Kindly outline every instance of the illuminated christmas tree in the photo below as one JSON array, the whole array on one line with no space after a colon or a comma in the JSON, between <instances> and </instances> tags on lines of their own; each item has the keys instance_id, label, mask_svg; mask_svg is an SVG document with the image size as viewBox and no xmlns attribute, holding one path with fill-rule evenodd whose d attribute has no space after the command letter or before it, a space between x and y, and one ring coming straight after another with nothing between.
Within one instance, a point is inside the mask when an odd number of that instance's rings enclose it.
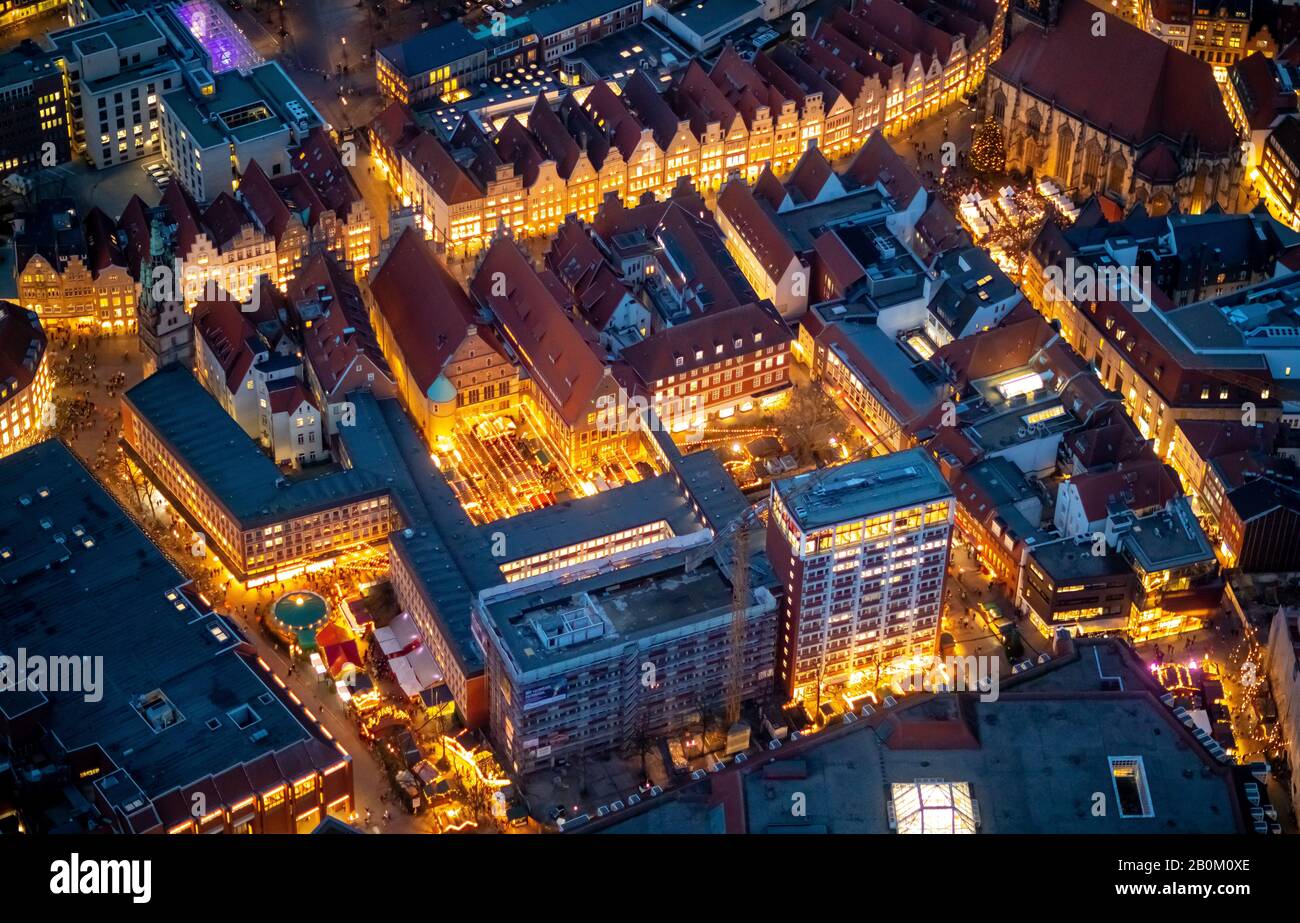
<instances>
[{"instance_id":1,"label":"illuminated christmas tree","mask_svg":"<svg viewBox=\"0 0 1300 923\"><path fill-rule=\"evenodd\" d=\"M1006 151L1000 127L994 117L990 116L977 126L973 135L968 161L972 170L979 174L985 175L1002 173L1005 169Z\"/></svg>"}]
</instances>

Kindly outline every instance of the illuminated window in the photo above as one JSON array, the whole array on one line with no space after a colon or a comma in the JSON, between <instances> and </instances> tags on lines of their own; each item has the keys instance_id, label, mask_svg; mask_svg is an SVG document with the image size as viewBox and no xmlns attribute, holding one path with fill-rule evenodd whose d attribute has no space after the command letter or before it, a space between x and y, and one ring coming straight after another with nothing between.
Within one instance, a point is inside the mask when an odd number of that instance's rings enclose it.
<instances>
[{"instance_id":1,"label":"illuminated window","mask_svg":"<svg viewBox=\"0 0 1300 923\"><path fill-rule=\"evenodd\" d=\"M1154 812L1146 779L1142 757L1110 757L1109 762L1117 801L1121 817L1129 818L1140 817L1154 817Z\"/></svg>"},{"instance_id":2,"label":"illuminated window","mask_svg":"<svg viewBox=\"0 0 1300 923\"><path fill-rule=\"evenodd\" d=\"M978 827L977 811L968 783L950 783L939 780L919 780L913 783L893 783L892 788L892 810L895 830L901 834L974 834Z\"/></svg>"},{"instance_id":3,"label":"illuminated window","mask_svg":"<svg viewBox=\"0 0 1300 923\"><path fill-rule=\"evenodd\" d=\"M1043 379L1039 374L1031 372L1016 376L998 385L997 389L1005 399L1009 399L1041 389L1044 385Z\"/></svg>"}]
</instances>

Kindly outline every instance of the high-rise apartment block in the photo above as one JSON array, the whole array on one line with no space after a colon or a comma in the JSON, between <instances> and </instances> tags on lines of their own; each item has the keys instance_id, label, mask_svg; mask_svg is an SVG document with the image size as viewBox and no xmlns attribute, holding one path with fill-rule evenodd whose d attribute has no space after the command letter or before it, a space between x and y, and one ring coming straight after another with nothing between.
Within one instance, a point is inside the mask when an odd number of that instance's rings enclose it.
<instances>
[{"instance_id":1,"label":"high-rise apartment block","mask_svg":"<svg viewBox=\"0 0 1300 923\"><path fill-rule=\"evenodd\" d=\"M786 591L778 642L776 674L785 693L796 699L817 698L817 687L854 686L857 679L873 679L894 660L934 655L938 638L944 582L955 509L954 496L930 456L920 448L845 464L825 473L812 473L773 483L767 538L768 556Z\"/></svg>"}]
</instances>

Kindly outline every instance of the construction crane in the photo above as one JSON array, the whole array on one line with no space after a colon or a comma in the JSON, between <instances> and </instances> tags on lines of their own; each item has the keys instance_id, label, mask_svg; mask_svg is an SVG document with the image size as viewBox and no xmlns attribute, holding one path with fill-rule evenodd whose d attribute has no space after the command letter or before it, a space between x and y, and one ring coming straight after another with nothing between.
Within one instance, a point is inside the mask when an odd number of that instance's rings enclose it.
<instances>
[{"instance_id":1,"label":"construction crane","mask_svg":"<svg viewBox=\"0 0 1300 923\"><path fill-rule=\"evenodd\" d=\"M732 565L732 616L730 630L730 649L725 715L728 731L740 721L743 660L740 652L743 646L750 588L749 559L749 534L752 523L743 517L737 524Z\"/></svg>"}]
</instances>

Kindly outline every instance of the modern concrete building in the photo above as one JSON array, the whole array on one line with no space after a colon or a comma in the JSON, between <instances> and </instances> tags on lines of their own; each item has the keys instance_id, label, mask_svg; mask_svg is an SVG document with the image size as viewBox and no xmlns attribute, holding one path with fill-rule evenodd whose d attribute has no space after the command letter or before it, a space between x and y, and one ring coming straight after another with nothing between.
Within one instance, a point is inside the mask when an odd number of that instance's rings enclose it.
<instances>
[{"instance_id":1,"label":"modern concrete building","mask_svg":"<svg viewBox=\"0 0 1300 923\"><path fill-rule=\"evenodd\" d=\"M349 822L355 812L351 757L250 650L233 624L211 608L66 447L51 439L0 462L0 615L6 630L6 651L68 661L78 681L61 689L6 691L0 701L0 753L25 780L17 805L28 831L79 833L307 833L328 816Z\"/></svg>"},{"instance_id":2,"label":"modern concrete building","mask_svg":"<svg viewBox=\"0 0 1300 923\"><path fill-rule=\"evenodd\" d=\"M384 541L401 520L384 475L363 469L346 469L292 481L183 366L171 364L122 394L123 440L129 458L176 511L237 578L252 585L300 573L308 563L330 560L341 551Z\"/></svg>"},{"instance_id":3,"label":"modern concrete building","mask_svg":"<svg viewBox=\"0 0 1300 923\"><path fill-rule=\"evenodd\" d=\"M778 617L777 604L760 571L744 603L742 645L737 651L733 629L733 587L729 575L712 559L692 568L679 553L574 582L561 578L480 592L474 607L474 634L486 656L490 691L492 734L511 769L520 774L555 765L557 760L588 757L611 750L630 752L702 718L705 710L722 705L734 659L739 658L743 700L766 697L771 692Z\"/></svg>"},{"instance_id":4,"label":"modern concrete building","mask_svg":"<svg viewBox=\"0 0 1300 923\"><path fill-rule=\"evenodd\" d=\"M1050 662L1002 681L996 700L982 702L978 693L922 695L780 747L591 824L592 833L911 834L1240 834L1252 829L1245 785L1248 776L1219 758L1161 699L1165 691L1129 647L1115 640L1084 640L1057 647ZM790 810L797 796L808 808L802 815Z\"/></svg>"},{"instance_id":5,"label":"modern concrete building","mask_svg":"<svg viewBox=\"0 0 1300 923\"><path fill-rule=\"evenodd\" d=\"M210 202L220 194L236 191L240 175L255 161L271 178L287 174L293 169L289 150L304 142L311 131L326 124L324 120L276 61L255 67L246 74L229 70L200 87L186 86L164 95L160 107L162 151L175 175L198 202Z\"/></svg>"},{"instance_id":6,"label":"modern concrete building","mask_svg":"<svg viewBox=\"0 0 1300 923\"><path fill-rule=\"evenodd\" d=\"M176 22L174 29L164 25L164 20L150 14L125 11L50 34L49 39L66 70L70 113L75 147L98 169L157 153L161 150L159 99L167 92L181 89L188 79L199 93L211 88L211 77L204 51Z\"/></svg>"},{"instance_id":7,"label":"modern concrete building","mask_svg":"<svg viewBox=\"0 0 1300 923\"><path fill-rule=\"evenodd\" d=\"M944 584L956 504L952 493L931 457L920 448L844 464L826 471L773 482L766 551L785 590L777 665L779 686L791 699L823 701L827 688L875 684L893 661L933 656L937 648Z\"/></svg>"},{"instance_id":8,"label":"modern concrete building","mask_svg":"<svg viewBox=\"0 0 1300 923\"><path fill-rule=\"evenodd\" d=\"M0 173L7 175L14 172L24 173L65 163L71 159L72 129L63 73L57 57L28 42L0 56L0 160Z\"/></svg>"}]
</instances>

